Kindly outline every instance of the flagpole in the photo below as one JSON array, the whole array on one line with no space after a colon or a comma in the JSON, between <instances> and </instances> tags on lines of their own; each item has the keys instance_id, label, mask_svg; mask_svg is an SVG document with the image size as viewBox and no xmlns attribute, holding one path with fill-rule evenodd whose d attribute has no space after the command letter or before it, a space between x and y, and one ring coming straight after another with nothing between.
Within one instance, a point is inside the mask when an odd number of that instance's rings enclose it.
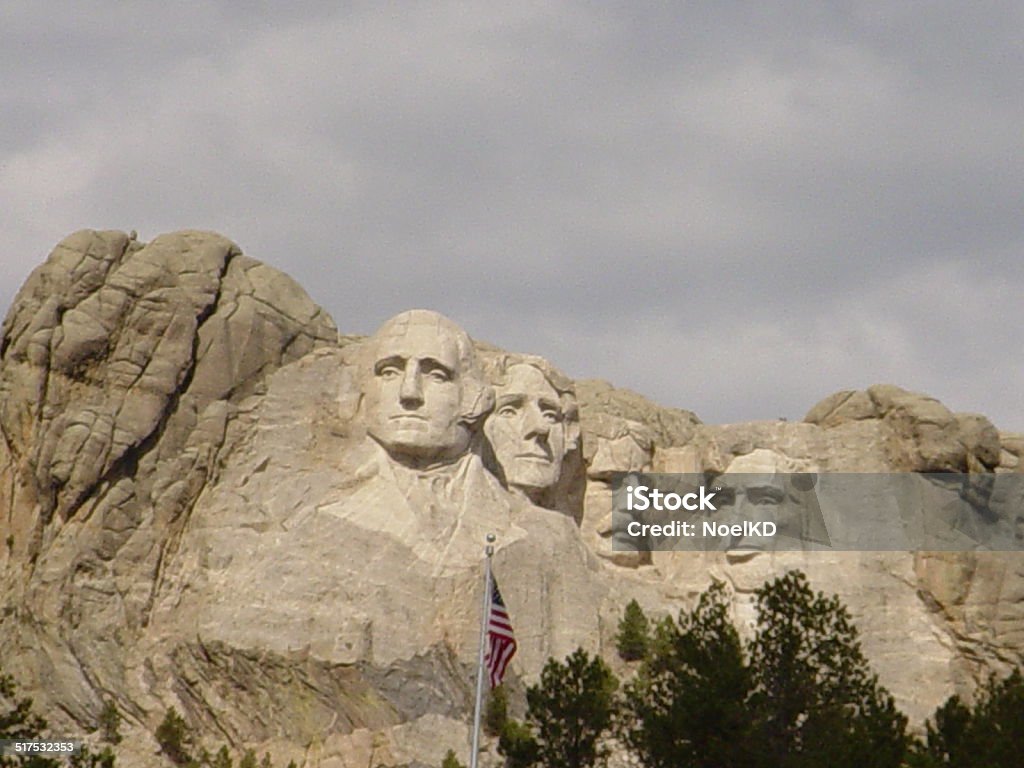
<instances>
[{"instance_id":1,"label":"flagpole","mask_svg":"<svg viewBox=\"0 0 1024 768\"><path fill-rule=\"evenodd\" d=\"M470 768L478 768L479 735L483 694L485 645L486 641L486 630L491 601L492 580L491 559L494 549L495 534L489 533L486 537L487 544L485 548L485 584L482 603L481 625L479 642L476 690L470 761Z\"/></svg>"}]
</instances>

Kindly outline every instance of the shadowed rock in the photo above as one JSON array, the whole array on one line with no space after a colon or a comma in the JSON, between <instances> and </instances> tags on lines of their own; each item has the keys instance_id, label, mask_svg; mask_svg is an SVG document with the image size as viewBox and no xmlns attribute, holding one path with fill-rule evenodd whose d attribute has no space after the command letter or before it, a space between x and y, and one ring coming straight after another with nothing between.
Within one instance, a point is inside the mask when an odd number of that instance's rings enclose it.
<instances>
[{"instance_id":1,"label":"shadowed rock","mask_svg":"<svg viewBox=\"0 0 1024 768\"><path fill-rule=\"evenodd\" d=\"M333 322L289 277L240 253L236 245L214 233L179 232L144 243L124 233L83 231L66 238L26 282L3 323L0 367L0 661L68 734L92 728L106 699L126 716L125 765L159 765L152 733L168 707L176 706L203 737L273 752L275 764L338 765L439 764L446 750L465 745L477 640L482 536L491 530L500 536L494 564L521 645L510 671L513 687L535 680L549 654L560 658L580 645L613 659L614 632L624 604L634 597L654 616L679 612L716 576L733 586L735 618L745 627L752 618L753 590L784 567L803 567L816 588L839 593L861 626L865 650L902 706L918 721L953 690L962 693L1024 649L1024 574L1017 554L765 552L751 558L712 552L611 553L609 546L610 478L622 471L718 473L775 453L796 467L823 472L959 471L973 478L965 493L1003 510L1019 505L993 477L1022 470L1024 437L998 431L980 414L954 414L932 398L885 385L834 394L811 409L804 423L701 424L697 417L599 381L571 382L540 359L475 344L486 369L480 374L466 332L432 312L404 313L370 339L338 335ZM506 435L515 451L493 451L498 478L487 472L483 442L491 392L497 386L500 401L535 408ZM565 434L537 429L537 419L557 396ZM550 449L550 460L515 466L523 441Z\"/></svg>"}]
</instances>

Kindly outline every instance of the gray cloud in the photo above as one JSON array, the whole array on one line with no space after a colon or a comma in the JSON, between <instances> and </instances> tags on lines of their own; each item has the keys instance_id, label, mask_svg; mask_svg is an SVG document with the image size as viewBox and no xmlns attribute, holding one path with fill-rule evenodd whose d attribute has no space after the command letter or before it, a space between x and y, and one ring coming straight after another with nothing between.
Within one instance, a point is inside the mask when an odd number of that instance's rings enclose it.
<instances>
[{"instance_id":1,"label":"gray cloud","mask_svg":"<svg viewBox=\"0 0 1024 768\"><path fill-rule=\"evenodd\" d=\"M829 392L884 381L929 392L956 409L985 412L1003 428L1024 430L1024 345L1019 320L1024 292L1024 173L1022 11L1013 3L888 4L716 3L611 6L540 2L527 4L409 3L399 11L372 4L267 5L246 14L228 2L186 15L161 3L0 10L0 209L5 211L0 266L0 305L7 306L27 273L59 238L78 227L138 229L143 238L181 227L216 229L237 240L248 253L290 273L350 332L366 332L401 309L424 305L448 313L481 339L546 355L574 376L600 376L716 422L800 415Z\"/></svg>"}]
</instances>

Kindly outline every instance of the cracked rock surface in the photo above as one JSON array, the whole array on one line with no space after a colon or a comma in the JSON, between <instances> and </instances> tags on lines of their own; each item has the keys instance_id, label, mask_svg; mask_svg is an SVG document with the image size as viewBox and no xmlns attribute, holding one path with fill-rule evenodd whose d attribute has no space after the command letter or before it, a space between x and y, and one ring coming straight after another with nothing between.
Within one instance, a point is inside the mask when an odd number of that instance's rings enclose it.
<instances>
[{"instance_id":1,"label":"cracked rock surface","mask_svg":"<svg viewBox=\"0 0 1024 768\"><path fill-rule=\"evenodd\" d=\"M288 276L242 254L236 245L215 233L184 231L141 243L121 232L82 231L65 238L32 274L9 310L0 335L0 660L56 725L77 733L93 729L104 702L113 701L125 720L124 764L162 766L152 734L167 708L174 705L209 746L227 742L309 766L439 765L448 748L465 749L478 626L479 542L484 529L500 533L495 563L521 646L510 672L514 692L536 679L545 660L583 646L627 672L613 651L616 626L626 601L634 597L654 617L689 607L714 576L733 586L735 620L750 628L753 589L786 567L804 568L815 588L838 593L858 621L865 651L905 712L919 722L953 691L967 693L992 670L1003 671L1024 651L1024 563L1019 553L779 553L736 562L722 553L657 552L642 558L608 551L609 482L617 471L720 472L738 457L770 449L808 472L965 472L978 481L971 491L1000 500L990 478L1024 470L1024 436L999 431L981 414L954 414L933 398L885 385L834 394L813 407L804 421L713 425L597 380L576 382L582 437L579 483L586 488L582 522L513 501L484 476L473 491L486 503L431 511L447 528L417 528L401 515L407 500L383 484L363 483L362 439L351 418L358 399L352 370L359 337L339 335L332 319ZM492 750L483 764L499 764Z\"/></svg>"}]
</instances>

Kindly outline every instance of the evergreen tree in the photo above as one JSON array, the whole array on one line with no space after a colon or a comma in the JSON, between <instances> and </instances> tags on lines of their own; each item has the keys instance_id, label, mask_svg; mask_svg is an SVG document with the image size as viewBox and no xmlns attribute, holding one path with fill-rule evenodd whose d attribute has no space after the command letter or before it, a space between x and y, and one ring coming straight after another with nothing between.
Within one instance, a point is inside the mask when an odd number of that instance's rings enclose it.
<instances>
[{"instance_id":1,"label":"evergreen tree","mask_svg":"<svg viewBox=\"0 0 1024 768\"><path fill-rule=\"evenodd\" d=\"M174 764L184 766L193 761L189 751L192 744L191 736L187 725L176 709L172 707L167 713L155 732L155 737L162 750Z\"/></svg>"},{"instance_id":2,"label":"evergreen tree","mask_svg":"<svg viewBox=\"0 0 1024 768\"><path fill-rule=\"evenodd\" d=\"M535 729L538 757L545 768L582 768L599 764L606 755L599 742L611 724L615 710L615 692L619 681L599 656L591 657L580 647L561 663L550 658L542 671L540 683L527 689L528 720Z\"/></svg>"},{"instance_id":3,"label":"evergreen tree","mask_svg":"<svg viewBox=\"0 0 1024 768\"><path fill-rule=\"evenodd\" d=\"M99 728L101 741L111 744L118 744L122 739L120 732L121 717L115 705L112 701L106 701L102 709L99 718Z\"/></svg>"},{"instance_id":4,"label":"evergreen tree","mask_svg":"<svg viewBox=\"0 0 1024 768\"><path fill-rule=\"evenodd\" d=\"M483 716L483 724L485 732L492 737L499 737L508 719L508 697L504 685L500 685L490 691Z\"/></svg>"},{"instance_id":5,"label":"evergreen tree","mask_svg":"<svg viewBox=\"0 0 1024 768\"><path fill-rule=\"evenodd\" d=\"M999 682L993 676L980 691L973 706L967 706L955 695L935 711L934 723L926 723L926 742L917 749L913 764L925 768L953 767L961 768L1016 768L1021 765L1024 754L1024 677L1019 668Z\"/></svg>"},{"instance_id":6,"label":"evergreen tree","mask_svg":"<svg viewBox=\"0 0 1024 768\"><path fill-rule=\"evenodd\" d=\"M803 572L792 571L757 589L757 633L751 648L750 665L756 691L750 702L758 729L756 736L771 766L802 766L819 760L837 768L895 768L901 765L907 749L906 718L897 711L892 697L878 683L860 649L857 631L846 609L836 596L829 597L812 591Z\"/></svg>"},{"instance_id":7,"label":"evergreen tree","mask_svg":"<svg viewBox=\"0 0 1024 768\"><path fill-rule=\"evenodd\" d=\"M43 738L47 725L45 720L32 711L32 700L27 697L19 698L13 678L3 673L0 668L0 739L30 740ZM0 757L0 768L16 767L21 768L59 768L64 762L40 755L33 755L28 757Z\"/></svg>"},{"instance_id":8,"label":"evergreen tree","mask_svg":"<svg viewBox=\"0 0 1024 768\"><path fill-rule=\"evenodd\" d=\"M46 728L46 720L32 712L32 700L28 698L18 698L17 691L13 678L4 674L0 669L0 739L34 739L39 738Z\"/></svg>"},{"instance_id":9,"label":"evergreen tree","mask_svg":"<svg viewBox=\"0 0 1024 768\"><path fill-rule=\"evenodd\" d=\"M508 719L504 725L499 738L498 753L506 757L506 768L528 768L536 763L539 759L539 747L529 726L513 719Z\"/></svg>"},{"instance_id":10,"label":"evergreen tree","mask_svg":"<svg viewBox=\"0 0 1024 768\"><path fill-rule=\"evenodd\" d=\"M449 749L444 758L441 768L465 768L457 758L457 757L453 749Z\"/></svg>"},{"instance_id":11,"label":"evergreen tree","mask_svg":"<svg viewBox=\"0 0 1024 768\"><path fill-rule=\"evenodd\" d=\"M109 746L105 747L98 753L91 751L87 746L83 745L79 753L71 756L69 764L72 768L115 768L115 756Z\"/></svg>"},{"instance_id":12,"label":"evergreen tree","mask_svg":"<svg viewBox=\"0 0 1024 768\"><path fill-rule=\"evenodd\" d=\"M637 601L633 599L626 606L623 617L619 623L617 641L617 649L621 658L626 661L637 661L643 659L647 653L650 632L648 620Z\"/></svg>"},{"instance_id":13,"label":"evergreen tree","mask_svg":"<svg viewBox=\"0 0 1024 768\"><path fill-rule=\"evenodd\" d=\"M899 768L907 751L906 718L897 712L892 697L879 685L861 652L856 630L840 600L812 592L802 572L790 572L757 590L757 626L754 640L746 649L729 618L730 602L723 583L716 582L702 595L694 611L680 614L678 625L668 619L658 624L646 659L633 683L627 687L623 736L648 768L712 768L804 768L828 765L837 768Z\"/></svg>"},{"instance_id":14,"label":"evergreen tree","mask_svg":"<svg viewBox=\"0 0 1024 768\"><path fill-rule=\"evenodd\" d=\"M247 749L243 755L239 763L239 768L259 768L256 755L252 749Z\"/></svg>"},{"instance_id":15,"label":"evergreen tree","mask_svg":"<svg viewBox=\"0 0 1024 768\"><path fill-rule=\"evenodd\" d=\"M226 745L222 745L214 757L211 764L211 768L233 768L233 761Z\"/></svg>"},{"instance_id":16,"label":"evergreen tree","mask_svg":"<svg viewBox=\"0 0 1024 768\"><path fill-rule=\"evenodd\" d=\"M642 666L635 681L626 688L622 736L648 768L711 768L716 765L737 768L752 765L750 713L747 706L753 683L738 634L729 619L729 601L723 582L715 582L700 598L694 611L680 614L678 625L668 617L657 625L648 657Z\"/></svg>"}]
</instances>

